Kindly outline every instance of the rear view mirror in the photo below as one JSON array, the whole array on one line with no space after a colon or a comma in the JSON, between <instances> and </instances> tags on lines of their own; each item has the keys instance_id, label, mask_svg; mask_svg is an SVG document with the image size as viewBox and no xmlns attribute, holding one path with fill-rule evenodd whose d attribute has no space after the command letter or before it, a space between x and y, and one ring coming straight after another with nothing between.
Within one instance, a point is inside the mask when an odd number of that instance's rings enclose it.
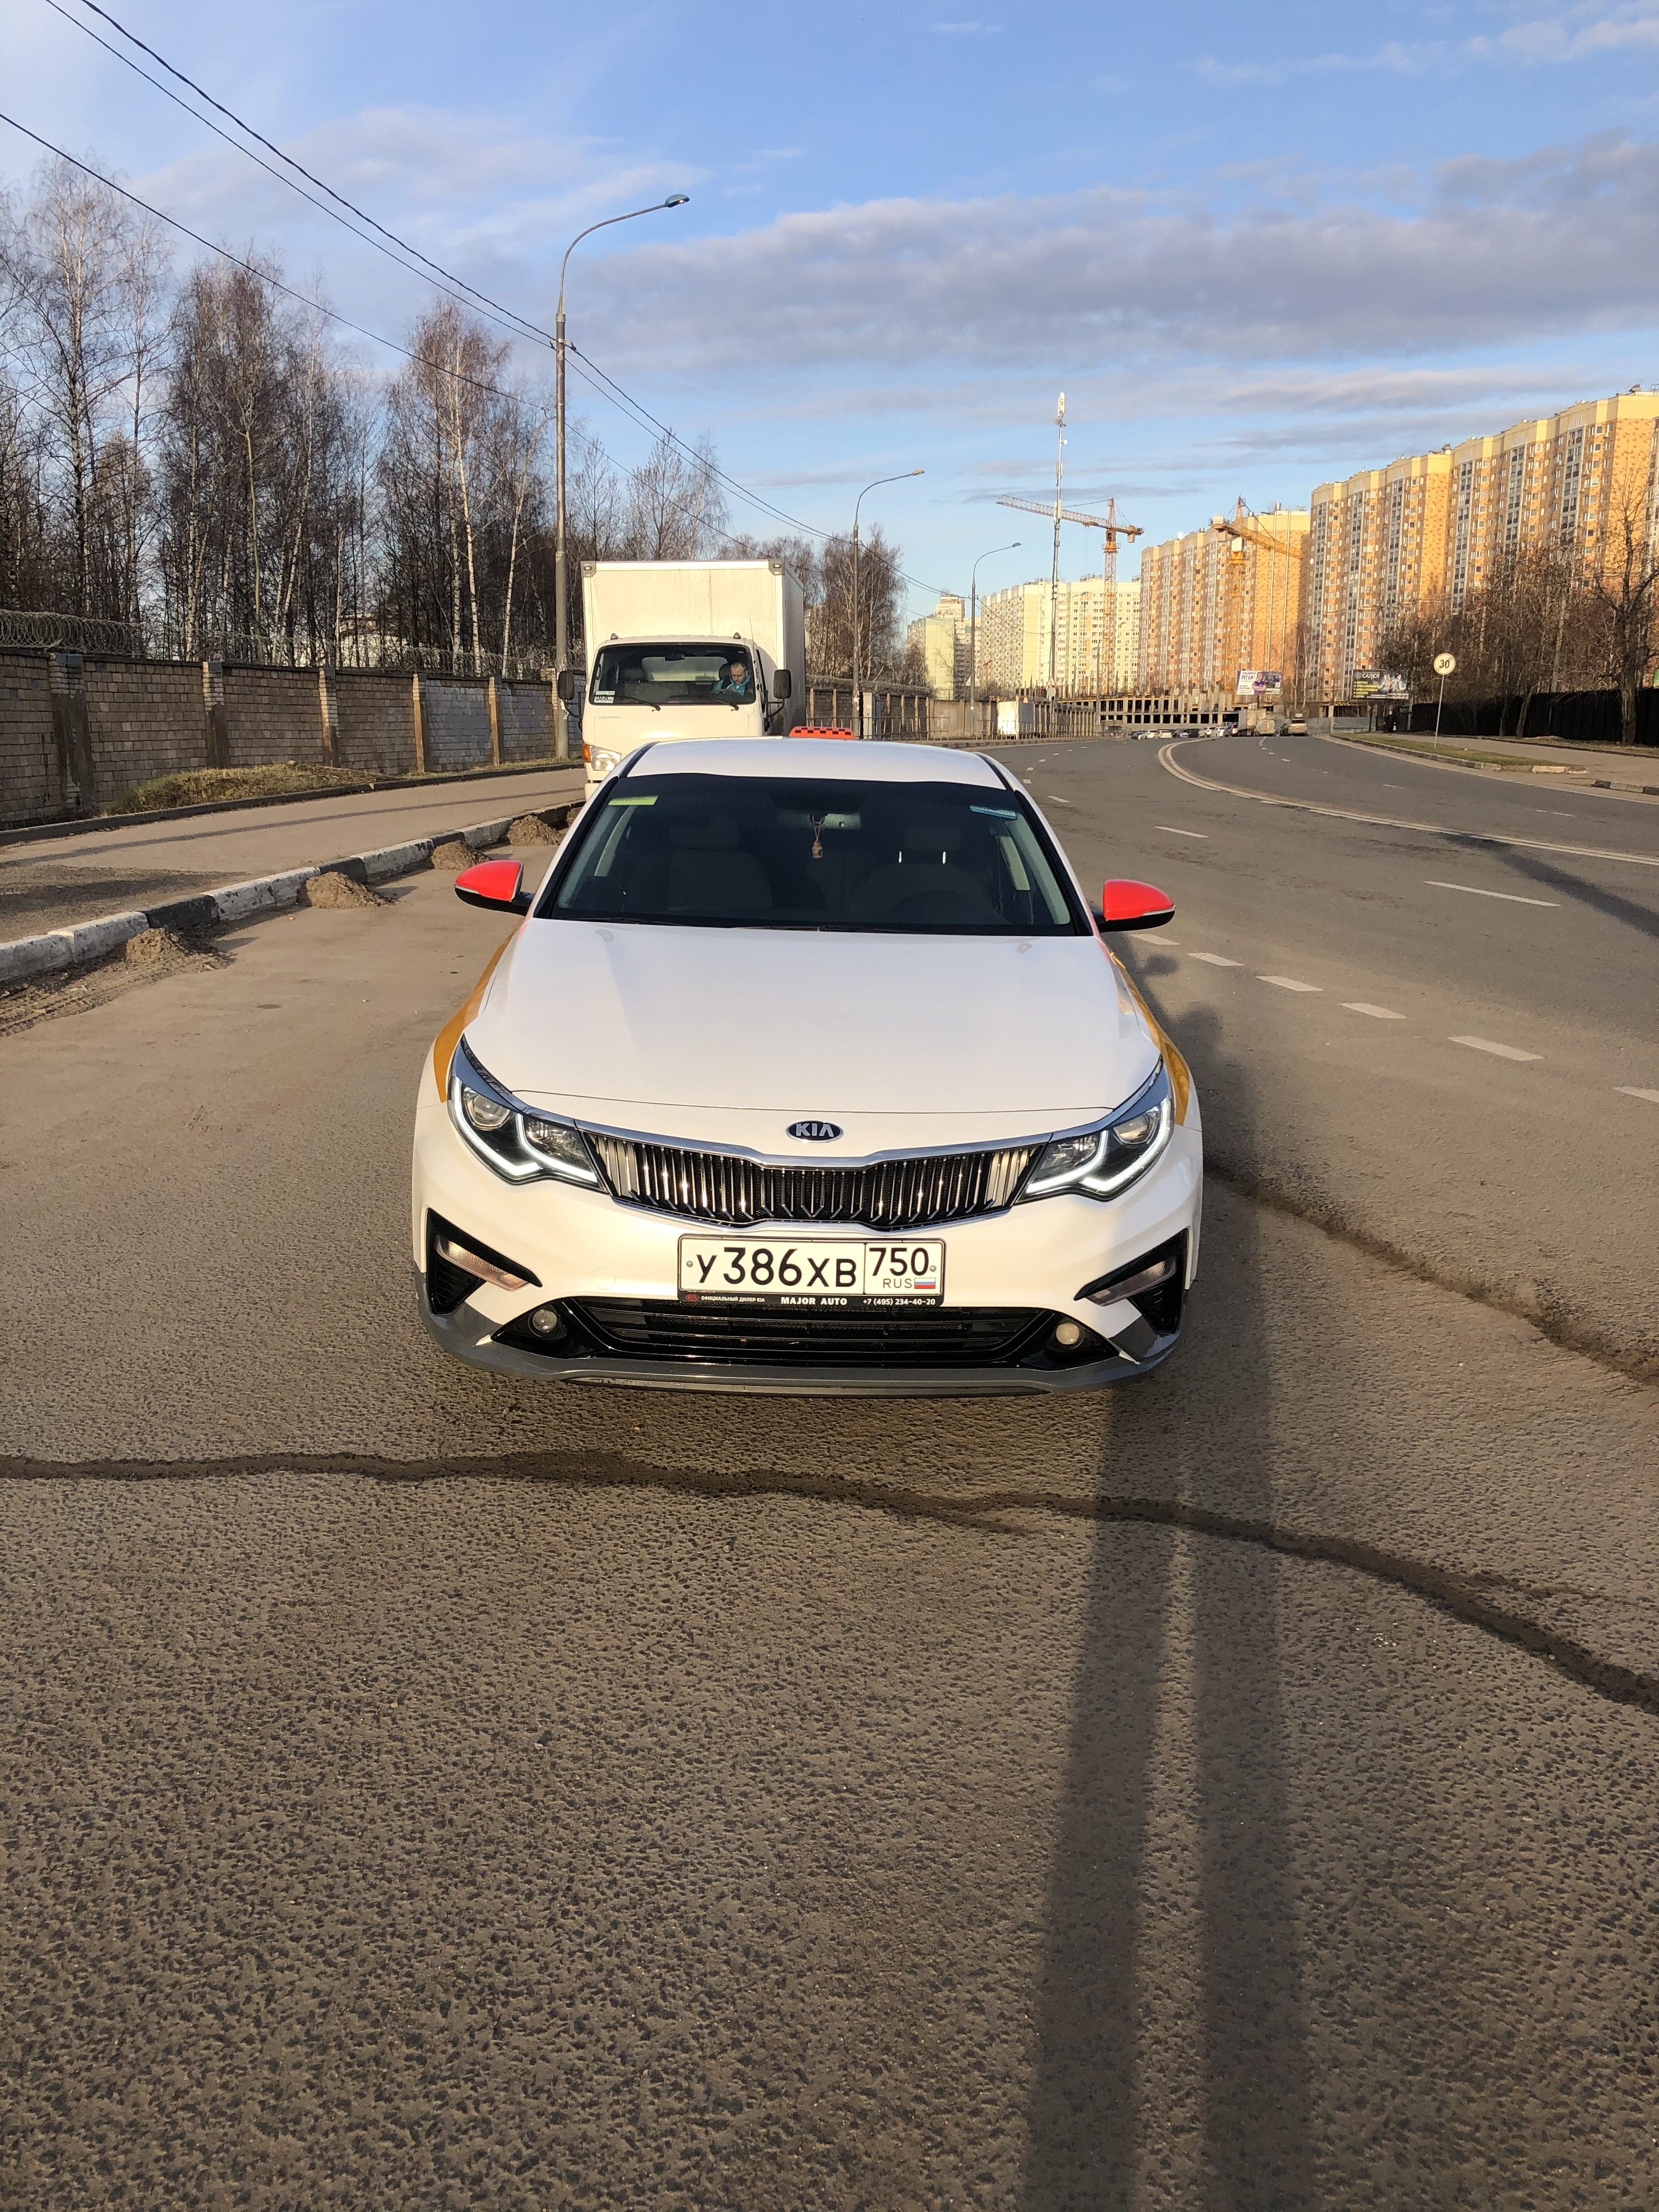
<instances>
[{"instance_id":1,"label":"rear view mirror","mask_svg":"<svg viewBox=\"0 0 1659 2212\"><path fill-rule=\"evenodd\" d=\"M568 705L578 698L581 689L580 672L574 669L564 669L556 673L556 691L559 701Z\"/></svg>"},{"instance_id":2,"label":"rear view mirror","mask_svg":"<svg viewBox=\"0 0 1659 2212\"><path fill-rule=\"evenodd\" d=\"M481 862L456 877L455 893L464 902L483 908L520 915L529 912L531 896L520 890L523 871L520 863L507 859Z\"/></svg>"},{"instance_id":3,"label":"rear view mirror","mask_svg":"<svg viewBox=\"0 0 1659 2212\"><path fill-rule=\"evenodd\" d=\"M1103 888L1101 913L1097 919L1103 930L1114 931L1151 928L1162 926L1173 918L1175 908L1170 896L1145 883L1129 879L1109 879Z\"/></svg>"},{"instance_id":4,"label":"rear view mirror","mask_svg":"<svg viewBox=\"0 0 1659 2212\"><path fill-rule=\"evenodd\" d=\"M793 681L791 671L786 667L780 667L775 671L772 687L775 698L781 702L787 700L791 696Z\"/></svg>"}]
</instances>

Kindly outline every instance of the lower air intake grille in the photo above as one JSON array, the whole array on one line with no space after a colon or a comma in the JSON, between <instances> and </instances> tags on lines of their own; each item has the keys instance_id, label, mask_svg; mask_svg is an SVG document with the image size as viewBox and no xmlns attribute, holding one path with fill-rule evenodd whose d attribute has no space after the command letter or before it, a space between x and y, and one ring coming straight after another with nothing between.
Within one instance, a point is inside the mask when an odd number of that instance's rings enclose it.
<instances>
[{"instance_id":1,"label":"lower air intake grille","mask_svg":"<svg viewBox=\"0 0 1659 2212\"><path fill-rule=\"evenodd\" d=\"M759 1223L846 1223L890 1230L913 1229L992 1213L1010 1205L1035 1154L1035 1146L884 1160L861 1166L767 1165L746 1158L588 1133L588 1142L597 1153L617 1199L680 1218L735 1225Z\"/></svg>"},{"instance_id":2,"label":"lower air intake grille","mask_svg":"<svg viewBox=\"0 0 1659 2212\"><path fill-rule=\"evenodd\" d=\"M669 1301L573 1300L564 1308L573 1323L606 1357L731 1365L914 1370L1012 1364L1041 1342L1054 1322L1052 1314L1028 1310L952 1309L811 1315L769 1311L720 1312Z\"/></svg>"}]
</instances>

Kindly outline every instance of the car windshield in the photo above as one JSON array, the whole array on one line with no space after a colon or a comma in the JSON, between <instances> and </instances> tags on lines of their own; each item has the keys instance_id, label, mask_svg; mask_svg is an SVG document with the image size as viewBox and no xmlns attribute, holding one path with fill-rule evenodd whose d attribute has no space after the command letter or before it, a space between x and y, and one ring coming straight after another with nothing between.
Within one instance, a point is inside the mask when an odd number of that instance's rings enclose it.
<instances>
[{"instance_id":1,"label":"car windshield","mask_svg":"<svg viewBox=\"0 0 1659 2212\"><path fill-rule=\"evenodd\" d=\"M607 645L600 648L594 663L590 696L593 704L645 704L659 707L699 703L734 705L754 702L756 691L750 653L741 644L664 643Z\"/></svg>"},{"instance_id":2,"label":"car windshield","mask_svg":"<svg viewBox=\"0 0 1659 2212\"><path fill-rule=\"evenodd\" d=\"M942 781L822 781L688 773L623 778L585 823L540 907L541 914L646 923L960 935L1063 935L1085 933L1089 927L1039 823L1020 794L991 787Z\"/></svg>"}]
</instances>

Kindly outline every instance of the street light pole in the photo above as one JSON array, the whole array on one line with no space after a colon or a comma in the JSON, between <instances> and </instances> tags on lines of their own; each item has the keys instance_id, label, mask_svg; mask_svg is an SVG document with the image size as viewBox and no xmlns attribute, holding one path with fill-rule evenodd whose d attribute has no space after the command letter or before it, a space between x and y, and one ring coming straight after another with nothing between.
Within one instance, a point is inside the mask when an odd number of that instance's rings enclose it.
<instances>
[{"instance_id":1,"label":"street light pole","mask_svg":"<svg viewBox=\"0 0 1659 2212\"><path fill-rule=\"evenodd\" d=\"M651 213L686 205L690 196L676 192L661 203L595 222L572 240L562 260L556 322L556 460L555 757L560 760L568 759L568 719L565 700L556 695L556 680L565 672L568 652L566 388L566 340L565 277L568 259L576 245L598 229Z\"/></svg>"},{"instance_id":2,"label":"street light pole","mask_svg":"<svg viewBox=\"0 0 1659 2212\"><path fill-rule=\"evenodd\" d=\"M921 467L886 478L875 480L862 489L855 501L853 536L852 668L855 704L855 726L857 738L862 739L865 734L863 691L860 678L859 636L860 580L860 512L862 498L871 490L886 483L906 480L926 473Z\"/></svg>"},{"instance_id":3,"label":"street light pole","mask_svg":"<svg viewBox=\"0 0 1659 2212\"><path fill-rule=\"evenodd\" d=\"M975 723L977 662L976 620L977 617L977 599L976 583L977 568L982 559L1018 548L1021 541L1012 541L1010 544L996 549L990 549L975 558L971 572L969 720L969 736L977 736Z\"/></svg>"}]
</instances>

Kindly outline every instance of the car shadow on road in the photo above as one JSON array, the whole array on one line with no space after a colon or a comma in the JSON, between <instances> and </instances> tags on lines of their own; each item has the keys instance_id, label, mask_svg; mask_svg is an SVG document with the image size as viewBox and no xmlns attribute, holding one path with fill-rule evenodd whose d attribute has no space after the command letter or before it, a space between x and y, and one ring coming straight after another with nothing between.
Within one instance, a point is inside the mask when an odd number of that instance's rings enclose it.
<instances>
[{"instance_id":1,"label":"car shadow on road","mask_svg":"<svg viewBox=\"0 0 1659 2212\"><path fill-rule=\"evenodd\" d=\"M1313 2203L1309 2076L1279 1662L1276 1562L1206 1536L1130 1528L1106 1518L1097 1524L1091 1590L1080 1642L1067 1767L1048 1887L1024 2205L1031 2212L1093 2212L1155 2200L1226 2212ZM1254 1208L1230 1203L1206 1231L1188 1343L1160 1375L1107 1397L1099 1480L1104 1497L1188 1497L1220 1455L1240 1514L1272 1520L1272 1377L1264 1370L1263 1286ZM1214 1020L1199 1015L1181 1025L1209 1125L1233 1157L1252 1152L1253 1089L1246 1068L1222 1054Z\"/></svg>"},{"instance_id":2,"label":"car shadow on road","mask_svg":"<svg viewBox=\"0 0 1659 2212\"><path fill-rule=\"evenodd\" d=\"M1540 889L1550 890L1650 938L1659 939L1659 912L1653 905L1625 896L1553 865L1536 854L1513 848L1503 856L1509 868Z\"/></svg>"}]
</instances>

